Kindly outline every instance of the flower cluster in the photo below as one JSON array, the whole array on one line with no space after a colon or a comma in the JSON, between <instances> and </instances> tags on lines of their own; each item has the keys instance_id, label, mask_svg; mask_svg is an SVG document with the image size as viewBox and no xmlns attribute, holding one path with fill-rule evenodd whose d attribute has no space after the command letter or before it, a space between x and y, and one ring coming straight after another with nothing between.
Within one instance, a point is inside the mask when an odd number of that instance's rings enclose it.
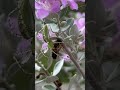
<instances>
[{"instance_id":1,"label":"flower cluster","mask_svg":"<svg viewBox=\"0 0 120 90\"><path fill-rule=\"evenodd\" d=\"M36 16L38 19L42 19L46 17L51 13L56 13L60 11L60 1L58 0L38 0L40 1L36 1L35 4L36 12Z\"/></svg>"},{"instance_id":2,"label":"flower cluster","mask_svg":"<svg viewBox=\"0 0 120 90\"><path fill-rule=\"evenodd\" d=\"M36 12L35 13L37 18L39 19L43 19L49 15L49 14L54 13L58 13L61 9L61 7L71 6L69 7L73 10L78 10L78 6L77 2L81 1L84 2L84 0L37 0L39 1L35 1L35 6Z\"/></svg>"},{"instance_id":3,"label":"flower cluster","mask_svg":"<svg viewBox=\"0 0 120 90\"><path fill-rule=\"evenodd\" d=\"M78 13L77 17L78 18L74 20L74 23L77 27L79 32L83 35L84 39L82 42L80 40L79 44L83 47L81 48L85 48L85 14L83 13L84 14Z\"/></svg>"},{"instance_id":4,"label":"flower cluster","mask_svg":"<svg viewBox=\"0 0 120 90\"><path fill-rule=\"evenodd\" d=\"M36 38L35 37L36 42L35 47L35 52L36 64L35 62L36 73L37 75L37 71L41 72L40 68L41 69L44 68L49 72L51 72L51 75L54 76L61 72L63 78L63 74L65 73L69 74L66 76L72 75L72 73L70 73L74 70L76 72L77 71L81 72L83 76L84 77L85 76L83 72L84 71L81 71L79 65L83 66L84 69L85 54L84 56L85 44L85 13L80 13L83 12L84 4L85 0L36 0L35 2L35 6L36 24L36 30L35 32ZM52 66L53 70L54 71L49 70ZM40 77L40 81L41 80L44 78ZM60 81L61 80L61 76L59 76ZM75 70L75 67L76 65L76 71Z\"/></svg>"}]
</instances>

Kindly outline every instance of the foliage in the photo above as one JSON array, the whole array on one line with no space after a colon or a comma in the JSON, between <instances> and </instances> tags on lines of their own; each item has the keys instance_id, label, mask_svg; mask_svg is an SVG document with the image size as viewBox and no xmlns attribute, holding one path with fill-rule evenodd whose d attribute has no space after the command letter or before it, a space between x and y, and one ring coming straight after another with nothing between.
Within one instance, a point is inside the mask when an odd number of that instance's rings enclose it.
<instances>
[{"instance_id":1,"label":"foliage","mask_svg":"<svg viewBox=\"0 0 120 90\"><path fill-rule=\"evenodd\" d=\"M85 21L84 8L85 3L80 1L74 0L67 0L63 1L63 0L52 1L46 0L42 0L45 2L39 1L41 0L36 1L36 14L35 27L36 25L35 32L35 53L36 61L35 65L36 71L36 86L44 83L45 85L42 90L56 90L56 88L59 90L63 90L61 87L66 83L69 85L68 90L70 90L70 89L72 85L75 87L84 90L84 75L85 69L84 67L85 57L84 53L85 49ZM58 4L58 6L54 5L54 3ZM75 86L77 83L78 87ZM43 12L44 16L40 14L42 14ZM49 7L46 6L50 5L49 6ZM45 7L42 6L44 5Z\"/></svg>"}]
</instances>

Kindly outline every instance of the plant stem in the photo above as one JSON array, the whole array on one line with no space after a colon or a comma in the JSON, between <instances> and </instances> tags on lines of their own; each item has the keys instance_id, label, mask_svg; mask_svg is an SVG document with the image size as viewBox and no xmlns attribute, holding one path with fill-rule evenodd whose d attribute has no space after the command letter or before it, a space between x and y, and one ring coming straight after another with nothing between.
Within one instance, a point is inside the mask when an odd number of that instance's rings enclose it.
<instances>
[{"instance_id":1,"label":"plant stem","mask_svg":"<svg viewBox=\"0 0 120 90\"><path fill-rule=\"evenodd\" d=\"M78 63L77 63L75 59L68 49L65 44L61 38L58 38L62 40L62 43L61 43L63 47L63 48L67 53L70 57L70 58L74 64L75 64L76 68L81 75L82 73L82 75L85 80L85 74ZM51 40L55 40L59 37L52 37Z\"/></svg>"},{"instance_id":2,"label":"plant stem","mask_svg":"<svg viewBox=\"0 0 120 90\"><path fill-rule=\"evenodd\" d=\"M73 56L67 48L64 42L63 44L62 42L63 48L67 53L70 57L70 58L75 65L79 73L82 74L83 78L85 78L85 74L81 68L79 64L78 64Z\"/></svg>"}]
</instances>

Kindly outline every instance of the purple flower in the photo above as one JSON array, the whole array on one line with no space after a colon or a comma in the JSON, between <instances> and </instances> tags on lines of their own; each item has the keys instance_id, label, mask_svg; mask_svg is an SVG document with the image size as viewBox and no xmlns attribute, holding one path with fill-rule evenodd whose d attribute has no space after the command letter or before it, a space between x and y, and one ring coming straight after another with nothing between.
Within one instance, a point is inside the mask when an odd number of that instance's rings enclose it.
<instances>
[{"instance_id":1,"label":"purple flower","mask_svg":"<svg viewBox=\"0 0 120 90\"><path fill-rule=\"evenodd\" d=\"M48 50L48 44L45 40L44 42L43 34L39 32L36 36L36 38L42 42L42 45L41 50L44 52L42 53L46 53ZM49 29L49 33L48 31L50 37L56 37L56 34L50 30Z\"/></svg>"},{"instance_id":2,"label":"purple flower","mask_svg":"<svg viewBox=\"0 0 120 90\"><path fill-rule=\"evenodd\" d=\"M61 0L61 2L64 8L65 7L68 5L69 5L72 10L75 10L73 9L78 10L78 6L75 0Z\"/></svg>"},{"instance_id":3,"label":"purple flower","mask_svg":"<svg viewBox=\"0 0 120 90\"><path fill-rule=\"evenodd\" d=\"M56 13L60 11L60 1L58 0L39 0L35 2L36 13L35 11L36 16L38 19L42 19L46 17L51 13Z\"/></svg>"},{"instance_id":4,"label":"purple flower","mask_svg":"<svg viewBox=\"0 0 120 90\"><path fill-rule=\"evenodd\" d=\"M81 28L80 31L81 33L84 37L85 39L85 26Z\"/></svg>"},{"instance_id":5,"label":"purple flower","mask_svg":"<svg viewBox=\"0 0 120 90\"><path fill-rule=\"evenodd\" d=\"M74 22L75 25L77 26L78 30L84 37L85 39L85 18L79 18L81 19L76 19Z\"/></svg>"},{"instance_id":6,"label":"purple flower","mask_svg":"<svg viewBox=\"0 0 120 90\"><path fill-rule=\"evenodd\" d=\"M80 13L80 12L76 14L77 18L77 19L74 20L74 24L76 25L79 32L81 32L81 33L85 38L85 13Z\"/></svg>"},{"instance_id":7,"label":"purple flower","mask_svg":"<svg viewBox=\"0 0 120 90\"><path fill-rule=\"evenodd\" d=\"M42 50L45 54L48 50L48 43L44 42L42 45L41 51Z\"/></svg>"},{"instance_id":8,"label":"purple flower","mask_svg":"<svg viewBox=\"0 0 120 90\"><path fill-rule=\"evenodd\" d=\"M53 31L52 33L52 30L49 30L49 33L50 37L56 37L56 35Z\"/></svg>"},{"instance_id":9,"label":"purple flower","mask_svg":"<svg viewBox=\"0 0 120 90\"><path fill-rule=\"evenodd\" d=\"M85 14L83 13L84 14L78 13L77 15L77 19L74 20L74 24L76 25L78 30L80 33L81 34L82 34L84 38L83 41L79 41L79 45L83 48L85 48Z\"/></svg>"},{"instance_id":10,"label":"purple flower","mask_svg":"<svg viewBox=\"0 0 120 90\"><path fill-rule=\"evenodd\" d=\"M63 52L62 56L59 57L65 61L70 61L70 56L68 54L64 53Z\"/></svg>"},{"instance_id":11,"label":"purple flower","mask_svg":"<svg viewBox=\"0 0 120 90\"><path fill-rule=\"evenodd\" d=\"M77 18L74 22L79 30L85 26L85 18L79 18L78 20Z\"/></svg>"},{"instance_id":12,"label":"purple flower","mask_svg":"<svg viewBox=\"0 0 120 90\"><path fill-rule=\"evenodd\" d=\"M76 15L77 18L81 18L85 17L85 13L83 13L77 12Z\"/></svg>"},{"instance_id":13,"label":"purple flower","mask_svg":"<svg viewBox=\"0 0 120 90\"><path fill-rule=\"evenodd\" d=\"M43 38L43 37L42 33L38 33L37 35L37 39L41 41L45 40Z\"/></svg>"},{"instance_id":14,"label":"purple flower","mask_svg":"<svg viewBox=\"0 0 120 90\"><path fill-rule=\"evenodd\" d=\"M42 50L44 54L45 53L48 51L48 43L47 43L44 41L42 33L38 33L36 37L37 37L38 40L42 41L42 43L41 52Z\"/></svg>"}]
</instances>

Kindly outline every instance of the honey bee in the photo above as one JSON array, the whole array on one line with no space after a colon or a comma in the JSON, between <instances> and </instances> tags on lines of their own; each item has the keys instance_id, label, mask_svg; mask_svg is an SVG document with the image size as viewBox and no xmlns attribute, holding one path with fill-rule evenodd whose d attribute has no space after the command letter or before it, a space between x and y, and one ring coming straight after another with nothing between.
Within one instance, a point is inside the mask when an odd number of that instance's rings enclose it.
<instances>
[{"instance_id":1,"label":"honey bee","mask_svg":"<svg viewBox=\"0 0 120 90\"><path fill-rule=\"evenodd\" d=\"M56 59L58 55L60 50L61 50L62 46L61 42L62 44L62 40L59 38L58 37L56 41L54 41L54 42L52 50L52 58L55 59Z\"/></svg>"}]
</instances>

